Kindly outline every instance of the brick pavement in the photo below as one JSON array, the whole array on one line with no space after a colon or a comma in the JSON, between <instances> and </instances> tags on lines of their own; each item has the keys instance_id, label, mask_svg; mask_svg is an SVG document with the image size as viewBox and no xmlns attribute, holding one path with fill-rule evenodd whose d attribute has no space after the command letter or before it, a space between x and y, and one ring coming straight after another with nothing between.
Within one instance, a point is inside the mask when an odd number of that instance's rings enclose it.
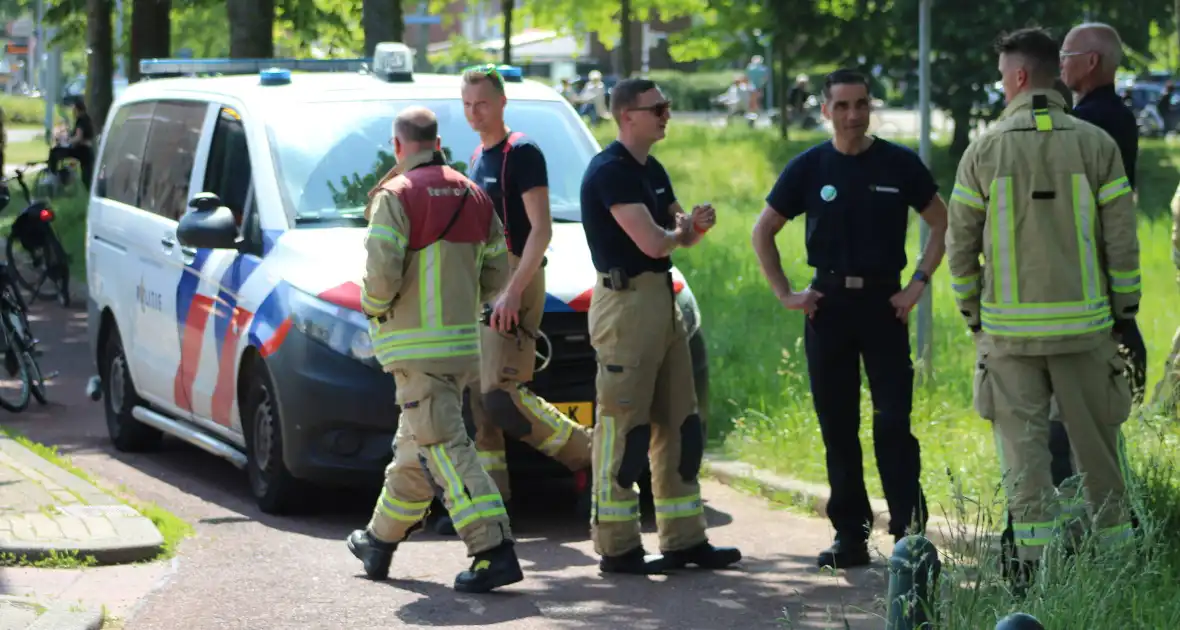
<instances>
[{"instance_id":1,"label":"brick pavement","mask_svg":"<svg viewBox=\"0 0 1180 630\"><path fill-rule=\"evenodd\" d=\"M0 434L0 559L25 558L31 561L51 557L54 552L77 552L79 557L92 556L97 564L117 564L141 561L155 556L164 545L163 537L153 523L136 511L87 482L34 453L6 435Z\"/></svg>"}]
</instances>

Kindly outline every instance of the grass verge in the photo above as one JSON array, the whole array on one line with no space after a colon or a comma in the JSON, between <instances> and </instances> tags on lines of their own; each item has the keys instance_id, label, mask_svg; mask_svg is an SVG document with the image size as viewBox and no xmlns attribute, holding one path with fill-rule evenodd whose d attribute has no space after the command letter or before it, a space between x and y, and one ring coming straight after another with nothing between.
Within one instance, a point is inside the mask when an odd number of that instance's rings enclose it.
<instances>
[{"instance_id":1,"label":"grass verge","mask_svg":"<svg viewBox=\"0 0 1180 630\"><path fill-rule=\"evenodd\" d=\"M161 533L164 544L159 554L142 562L153 562L173 557L180 542L191 535L194 530L190 524L155 503L140 501L131 496L125 487L112 488L100 482L83 470L74 465L68 457L59 453L56 447L44 445L33 441L11 428L0 427L1 432L53 464L69 472L100 489L133 508L153 523ZM54 568L89 566L94 564L93 558L87 556L78 557L76 553L61 553L37 562L29 562L16 558L10 559L18 564L5 565L4 559L0 557L0 566L40 566Z\"/></svg>"},{"instance_id":2,"label":"grass verge","mask_svg":"<svg viewBox=\"0 0 1180 630\"><path fill-rule=\"evenodd\" d=\"M761 274L749 240L752 227L777 176L789 159L826 136L793 132L791 141L782 141L774 131L681 124L672 119L667 138L652 150L668 170L684 206L709 200L718 210L718 223L702 246L673 255L700 302L710 358L710 433L714 447L727 455L805 482L826 483L824 448L812 405L803 350L801 316L782 309ZM1024 606L1059 627L1180 627L1180 597L1174 597L1180 570L1179 546L1163 534L1177 512L1179 480L1171 468L1180 438L1180 429L1160 408L1139 408L1123 428L1136 477L1134 492L1137 512L1145 519L1142 538L1130 551L1056 563ZM967 525L964 537L997 532L1004 507L999 468L990 424L978 417L972 406L973 345L956 310L944 264L933 277L933 379L915 390L913 428L922 446L923 484L933 513ZM1162 141L1142 140L1139 161L1139 229L1144 295L1138 323L1146 340L1149 362L1148 401L1170 348L1180 306L1172 261L1168 204L1177 186L1180 158ZM1012 609L1012 595L989 589L1000 580L967 580L965 576L990 576L987 563L977 557L944 566L944 572L958 581L943 596L951 627L983 628ZM812 271L806 264L802 225L792 221L778 238L784 268L794 284L807 283ZM882 496L872 444L870 398L865 379L861 395L862 423L860 432L868 490L874 496ZM949 195L956 165L944 146L934 146L932 166L945 200ZM914 214L908 247L909 274L919 256L917 218ZM612 139L616 129L607 124L595 131L603 145Z\"/></svg>"}]
</instances>

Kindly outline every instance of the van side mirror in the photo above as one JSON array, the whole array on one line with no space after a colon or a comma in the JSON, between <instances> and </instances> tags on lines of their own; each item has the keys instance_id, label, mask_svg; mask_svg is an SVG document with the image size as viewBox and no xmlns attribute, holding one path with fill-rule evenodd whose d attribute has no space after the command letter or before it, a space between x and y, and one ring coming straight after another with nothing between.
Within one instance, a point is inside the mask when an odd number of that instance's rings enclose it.
<instances>
[{"instance_id":1,"label":"van side mirror","mask_svg":"<svg viewBox=\"0 0 1180 630\"><path fill-rule=\"evenodd\" d=\"M238 249L238 229L234 215L230 209L221 205L219 197L212 193L202 193L193 197L188 204L193 209L180 218L177 230L177 238L183 246L201 249Z\"/></svg>"}]
</instances>

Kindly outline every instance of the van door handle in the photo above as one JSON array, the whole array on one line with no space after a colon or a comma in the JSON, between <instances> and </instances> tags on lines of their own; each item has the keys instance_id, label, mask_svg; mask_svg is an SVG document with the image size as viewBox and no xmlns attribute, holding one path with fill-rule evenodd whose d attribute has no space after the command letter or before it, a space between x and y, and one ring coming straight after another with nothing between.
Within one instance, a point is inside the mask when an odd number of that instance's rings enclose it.
<instances>
[{"instance_id":1,"label":"van door handle","mask_svg":"<svg viewBox=\"0 0 1180 630\"><path fill-rule=\"evenodd\" d=\"M176 241L173 237L169 235L165 235L161 240L161 244L167 249L172 249L176 245Z\"/></svg>"}]
</instances>

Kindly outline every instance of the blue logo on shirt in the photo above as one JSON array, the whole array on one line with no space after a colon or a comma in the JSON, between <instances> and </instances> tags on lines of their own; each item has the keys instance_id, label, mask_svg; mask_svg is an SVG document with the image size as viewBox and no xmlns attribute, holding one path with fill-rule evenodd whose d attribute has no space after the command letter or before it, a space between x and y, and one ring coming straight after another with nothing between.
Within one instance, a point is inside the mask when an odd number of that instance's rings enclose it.
<instances>
[{"instance_id":1,"label":"blue logo on shirt","mask_svg":"<svg viewBox=\"0 0 1180 630\"><path fill-rule=\"evenodd\" d=\"M826 185L821 188L820 195L825 202L829 202L836 198L837 194L837 191L835 187L831 185Z\"/></svg>"}]
</instances>

